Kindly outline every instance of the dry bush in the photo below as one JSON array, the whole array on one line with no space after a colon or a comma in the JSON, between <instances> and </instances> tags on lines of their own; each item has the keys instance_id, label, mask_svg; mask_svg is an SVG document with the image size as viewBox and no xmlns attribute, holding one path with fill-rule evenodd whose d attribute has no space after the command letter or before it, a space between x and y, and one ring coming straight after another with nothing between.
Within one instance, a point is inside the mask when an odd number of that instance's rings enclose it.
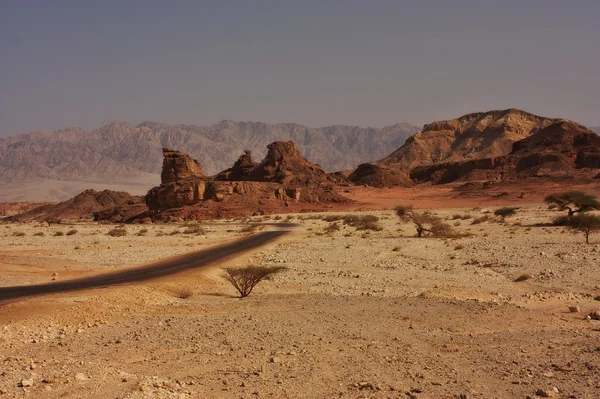
<instances>
[{"instance_id":1,"label":"dry bush","mask_svg":"<svg viewBox=\"0 0 600 399\"><path fill-rule=\"evenodd\" d=\"M112 237L122 237L127 235L127 231L125 228L121 228L117 227L109 231L107 234L108 235Z\"/></svg>"},{"instance_id":2,"label":"dry bush","mask_svg":"<svg viewBox=\"0 0 600 399\"><path fill-rule=\"evenodd\" d=\"M174 235L178 235L182 233L180 231L176 229L176 230L171 231L171 232L168 234L172 236Z\"/></svg>"},{"instance_id":3,"label":"dry bush","mask_svg":"<svg viewBox=\"0 0 600 399\"><path fill-rule=\"evenodd\" d=\"M185 234L206 235L206 230L201 226L197 224L196 224L186 227L182 233Z\"/></svg>"},{"instance_id":4,"label":"dry bush","mask_svg":"<svg viewBox=\"0 0 600 399\"><path fill-rule=\"evenodd\" d=\"M356 230L363 230L382 231L383 227L378 223L379 219L376 215L347 215L342 218L344 224L356 228Z\"/></svg>"},{"instance_id":5,"label":"dry bush","mask_svg":"<svg viewBox=\"0 0 600 399\"><path fill-rule=\"evenodd\" d=\"M32 235L36 236L45 236L45 233L40 231L41 232L37 232Z\"/></svg>"},{"instance_id":6,"label":"dry bush","mask_svg":"<svg viewBox=\"0 0 600 399\"><path fill-rule=\"evenodd\" d=\"M64 233L62 231L58 231L54 233L54 236L64 236Z\"/></svg>"},{"instance_id":7,"label":"dry bush","mask_svg":"<svg viewBox=\"0 0 600 399\"><path fill-rule=\"evenodd\" d=\"M239 232L246 233L252 232L256 231L256 230L258 226L256 225L251 224L247 224L240 229Z\"/></svg>"},{"instance_id":8,"label":"dry bush","mask_svg":"<svg viewBox=\"0 0 600 399\"><path fill-rule=\"evenodd\" d=\"M148 233L148 229L147 228L143 228L137 232L136 235L139 236L144 236Z\"/></svg>"},{"instance_id":9,"label":"dry bush","mask_svg":"<svg viewBox=\"0 0 600 399\"><path fill-rule=\"evenodd\" d=\"M492 218L488 215L484 215L473 219L471 223L473 225L480 224L492 220Z\"/></svg>"},{"instance_id":10,"label":"dry bush","mask_svg":"<svg viewBox=\"0 0 600 399\"><path fill-rule=\"evenodd\" d=\"M520 207L504 207L497 209L494 213L494 215L500 217L502 222L504 222L504 221L507 217L514 216L519 208Z\"/></svg>"},{"instance_id":11,"label":"dry bush","mask_svg":"<svg viewBox=\"0 0 600 399\"><path fill-rule=\"evenodd\" d=\"M441 218L428 212L423 212L421 213L415 212L411 206L398 206L396 209L396 215L400 218L401 222L406 223L412 222L414 224L417 231L417 237L421 237L427 234L438 237L458 237L462 235L457 232L447 223L443 222Z\"/></svg>"},{"instance_id":12,"label":"dry bush","mask_svg":"<svg viewBox=\"0 0 600 399\"><path fill-rule=\"evenodd\" d=\"M240 295L241 298L245 298L249 295L257 284L264 280L270 279L275 274L288 269L284 266L249 266L242 268L236 268L230 267L224 269L223 277L233 285Z\"/></svg>"},{"instance_id":13,"label":"dry bush","mask_svg":"<svg viewBox=\"0 0 600 399\"><path fill-rule=\"evenodd\" d=\"M325 227L324 232L327 234L331 234L337 231L340 231L341 227L338 222L334 222Z\"/></svg>"},{"instance_id":14,"label":"dry bush","mask_svg":"<svg viewBox=\"0 0 600 399\"><path fill-rule=\"evenodd\" d=\"M176 292L176 297L182 299L187 299L192 297L193 295L193 291L190 289L186 287L180 287Z\"/></svg>"},{"instance_id":15,"label":"dry bush","mask_svg":"<svg viewBox=\"0 0 600 399\"><path fill-rule=\"evenodd\" d=\"M78 231L76 229L72 229L66 232L67 237L68 236L70 236L76 234Z\"/></svg>"},{"instance_id":16,"label":"dry bush","mask_svg":"<svg viewBox=\"0 0 600 399\"><path fill-rule=\"evenodd\" d=\"M523 274L517 277L517 278L512 281L516 282L522 282L530 279L534 277L533 276L529 274Z\"/></svg>"},{"instance_id":17,"label":"dry bush","mask_svg":"<svg viewBox=\"0 0 600 399\"><path fill-rule=\"evenodd\" d=\"M328 215L322 217L322 220L326 222L332 222L342 220L344 217L340 215Z\"/></svg>"},{"instance_id":18,"label":"dry bush","mask_svg":"<svg viewBox=\"0 0 600 399\"><path fill-rule=\"evenodd\" d=\"M12 233L12 236L18 237L22 237L26 235L24 232L18 231L16 231Z\"/></svg>"}]
</instances>

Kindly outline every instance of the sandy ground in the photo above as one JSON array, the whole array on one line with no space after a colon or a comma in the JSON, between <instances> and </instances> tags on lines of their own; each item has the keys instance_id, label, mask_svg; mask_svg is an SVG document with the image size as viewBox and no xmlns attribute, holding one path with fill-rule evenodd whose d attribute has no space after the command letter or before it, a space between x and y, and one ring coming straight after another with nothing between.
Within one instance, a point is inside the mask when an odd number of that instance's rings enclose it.
<instances>
[{"instance_id":1,"label":"sandy ground","mask_svg":"<svg viewBox=\"0 0 600 399\"><path fill-rule=\"evenodd\" d=\"M413 226L399 223L392 211L361 212L379 216L383 231L360 231L340 223L341 230L326 234L327 223L316 214L291 215L301 225L292 235L230 262L150 282L19 300L0 305L0 398L63 398L485 398L600 398L600 321L586 320L585 315L600 308L600 277L600 234L592 235L592 243L586 246L583 236L559 227L540 226L559 214L540 204L523 204L517 215L503 224L494 221L472 224L474 219L489 214L498 201L485 200L483 208L433 209L458 231L472 236L457 239L415 238ZM124 238L105 234L116 226L95 224L60 225L22 224L0 225L0 285L32 284L121 269L208 247L244 236L244 224L217 223L204 226L207 234L170 234L188 227L171 225L127 226ZM262 282L249 298L237 299L233 288L222 279L220 266L283 265L289 268L271 281ZM522 273L532 276L524 282L513 282ZM579 312L569 312L569 306L579 306ZM55 236L76 229L73 235Z\"/></svg>"}]
</instances>

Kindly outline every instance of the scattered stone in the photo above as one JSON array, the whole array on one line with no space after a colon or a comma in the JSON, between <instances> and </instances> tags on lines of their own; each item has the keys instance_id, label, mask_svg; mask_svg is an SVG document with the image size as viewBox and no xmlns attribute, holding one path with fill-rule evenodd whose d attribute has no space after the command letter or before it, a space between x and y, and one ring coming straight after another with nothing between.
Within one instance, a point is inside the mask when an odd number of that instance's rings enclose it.
<instances>
[{"instance_id":1,"label":"scattered stone","mask_svg":"<svg viewBox=\"0 0 600 399\"><path fill-rule=\"evenodd\" d=\"M536 396L545 398L549 398L556 397L557 393L558 395L558 390L556 387L552 387L554 388L547 390L541 389L537 389L535 393Z\"/></svg>"},{"instance_id":2,"label":"scattered stone","mask_svg":"<svg viewBox=\"0 0 600 399\"><path fill-rule=\"evenodd\" d=\"M593 311L587 316L592 320L600 320L600 310L596 310L598 311Z\"/></svg>"},{"instance_id":3,"label":"scattered stone","mask_svg":"<svg viewBox=\"0 0 600 399\"><path fill-rule=\"evenodd\" d=\"M84 375L86 374L80 373L78 373L75 375L75 379L78 381L86 381L87 379L88 378Z\"/></svg>"},{"instance_id":4,"label":"scattered stone","mask_svg":"<svg viewBox=\"0 0 600 399\"><path fill-rule=\"evenodd\" d=\"M20 386L18 387L28 387L33 386L34 382L33 377L32 377L28 379L22 379L18 385Z\"/></svg>"},{"instance_id":5,"label":"scattered stone","mask_svg":"<svg viewBox=\"0 0 600 399\"><path fill-rule=\"evenodd\" d=\"M572 313L579 313L581 310L579 306L569 306L569 311Z\"/></svg>"},{"instance_id":6,"label":"scattered stone","mask_svg":"<svg viewBox=\"0 0 600 399\"><path fill-rule=\"evenodd\" d=\"M279 357L273 356L269 358L269 362L272 363L281 363L281 359Z\"/></svg>"}]
</instances>

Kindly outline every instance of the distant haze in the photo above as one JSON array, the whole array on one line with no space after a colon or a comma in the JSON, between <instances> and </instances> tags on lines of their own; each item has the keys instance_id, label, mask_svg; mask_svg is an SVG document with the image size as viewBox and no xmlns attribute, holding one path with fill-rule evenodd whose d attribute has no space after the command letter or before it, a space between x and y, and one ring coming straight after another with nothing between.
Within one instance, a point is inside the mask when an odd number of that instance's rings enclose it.
<instances>
[{"instance_id":1,"label":"distant haze","mask_svg":"<svg viewBox=\"0 0 600 399\"><path fill-rule=\"evenodd\" d=\"M90 129L118 120L136 124L146 120L203 125L210 125L222 119L263 121L268 123L297 122L313 127L338 124L382 127L404 121L419 125L436 120L454 118L465 113L514 107L549 117L565 117L593 127L600 124L600 44L600 1L512 0L497 2L474 0L404 2L351 0L339 1L179 1L171 3L151 0L86 2L60 1L4 1L0 6L0 137L29 131L77 126Z\"/></svg>"}]
</instances>

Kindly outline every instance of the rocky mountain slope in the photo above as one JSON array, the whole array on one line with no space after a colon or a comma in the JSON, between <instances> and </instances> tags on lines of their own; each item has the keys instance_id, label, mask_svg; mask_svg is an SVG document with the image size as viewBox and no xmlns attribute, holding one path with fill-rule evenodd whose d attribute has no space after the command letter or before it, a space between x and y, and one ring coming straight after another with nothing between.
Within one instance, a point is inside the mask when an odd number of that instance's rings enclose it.
<instances>
[{"instance_id":1,"label":"rocky mountain slope","mask_svg":"<svg viewBox=\"0 0 600 399\"><path fill-rule=\"evenodd\" d=\"M569 120L560 120L521 140L513 143L511 152L507 155L454 162L449 162L412 168L409 175L414 182L419 183L430 181L436 183L446 183L457 180L511 180L519 178L542 177L557 178L572 178L585 175L594 176L600 169L600 136L583 126Z\"/></svg>"},{"instance_id":2,"label":"rocky mountain slope","mask_svg":"<svg viewBox=\"0 0 600 399\"><path fill-rule=\"evenodd\" d=\"M600 126L593 126L595 127L590 127L590 129L594 131L599 134L600 134Z\"/></svg>"},{"instance_id":3,"label":"rocky mountain slope","mask_svg":"<svg viewBox=\"0 0 600 399\"><path fill-rule=\"evenodd\" d=\"M411 135L418 131L417 127L404 123L378 129L336 125L322 128L311 128L296 124L267 124L255 122L236 122L224 120L217 124L206 127L187 125L171 125L155 122L145 122L136 126L120 122L115 122L92 131L76 128L70 128L53 131L42 131L0 139L0 183L26 184L31 181L40 187L39 181L75 182L109 184L125 186L139 186L142 192L157 183L162 164L161 149L166 147L187 152L194 158L201 159L206 174L211 175L228 167L235 162L239 154L248 149L260 157L265 155L265 148L270 142L292 140L297 144L301 154L319 164L327 171L348 169L366 161L381 158L392 148L399 146ZM0 200L34 200L37 194L40 199L53 200L52 195L41 196L41 190L31 190L25 198L3 198L0 193ZM58 199L64 199L67 193L57 192Z\"/></svg>"},{"instance_id":4,"label":"rocky mountain slope","mask_svg":"<svg viewBox=\"0 0 600 399\"><path fill-rule=\"evenodd\" d=\"M417 166L456 161L494 157L508 154L512 149L512 143L525 138L558 120L538 116L516 109L475 113L465 115L457 119L434 122L424 126L422 131L418 132L408 140L402 146L378 163L398 169L409 169Z\"/></svg>"},{"instance_id":5,"label":"rocky mountain slope","mask_svg":"<svg viewBox=\"0 0 600 399\"><path fill-rule=\"evenodd\" d=\"M508 109L468 114L456 119L434 122L424 126L423 130L410 137L403 145L391 154L372 164L360 165L349 177L354 183L378 186L409 185L413 183L410 177L414 175L410 170L419 169L418 180L423 180L421 174L423 170L443 169L445 165L485 159L496 159L510 154L514 143L533 136L550 126L567 120L555 118L546 118L515 109ZM581 125L569 121L569 128L592 132ZM539 151L544 151L543 142L539 142ZM438 165L432 169L426 167Z\"/></svg>"}]
</instances>

